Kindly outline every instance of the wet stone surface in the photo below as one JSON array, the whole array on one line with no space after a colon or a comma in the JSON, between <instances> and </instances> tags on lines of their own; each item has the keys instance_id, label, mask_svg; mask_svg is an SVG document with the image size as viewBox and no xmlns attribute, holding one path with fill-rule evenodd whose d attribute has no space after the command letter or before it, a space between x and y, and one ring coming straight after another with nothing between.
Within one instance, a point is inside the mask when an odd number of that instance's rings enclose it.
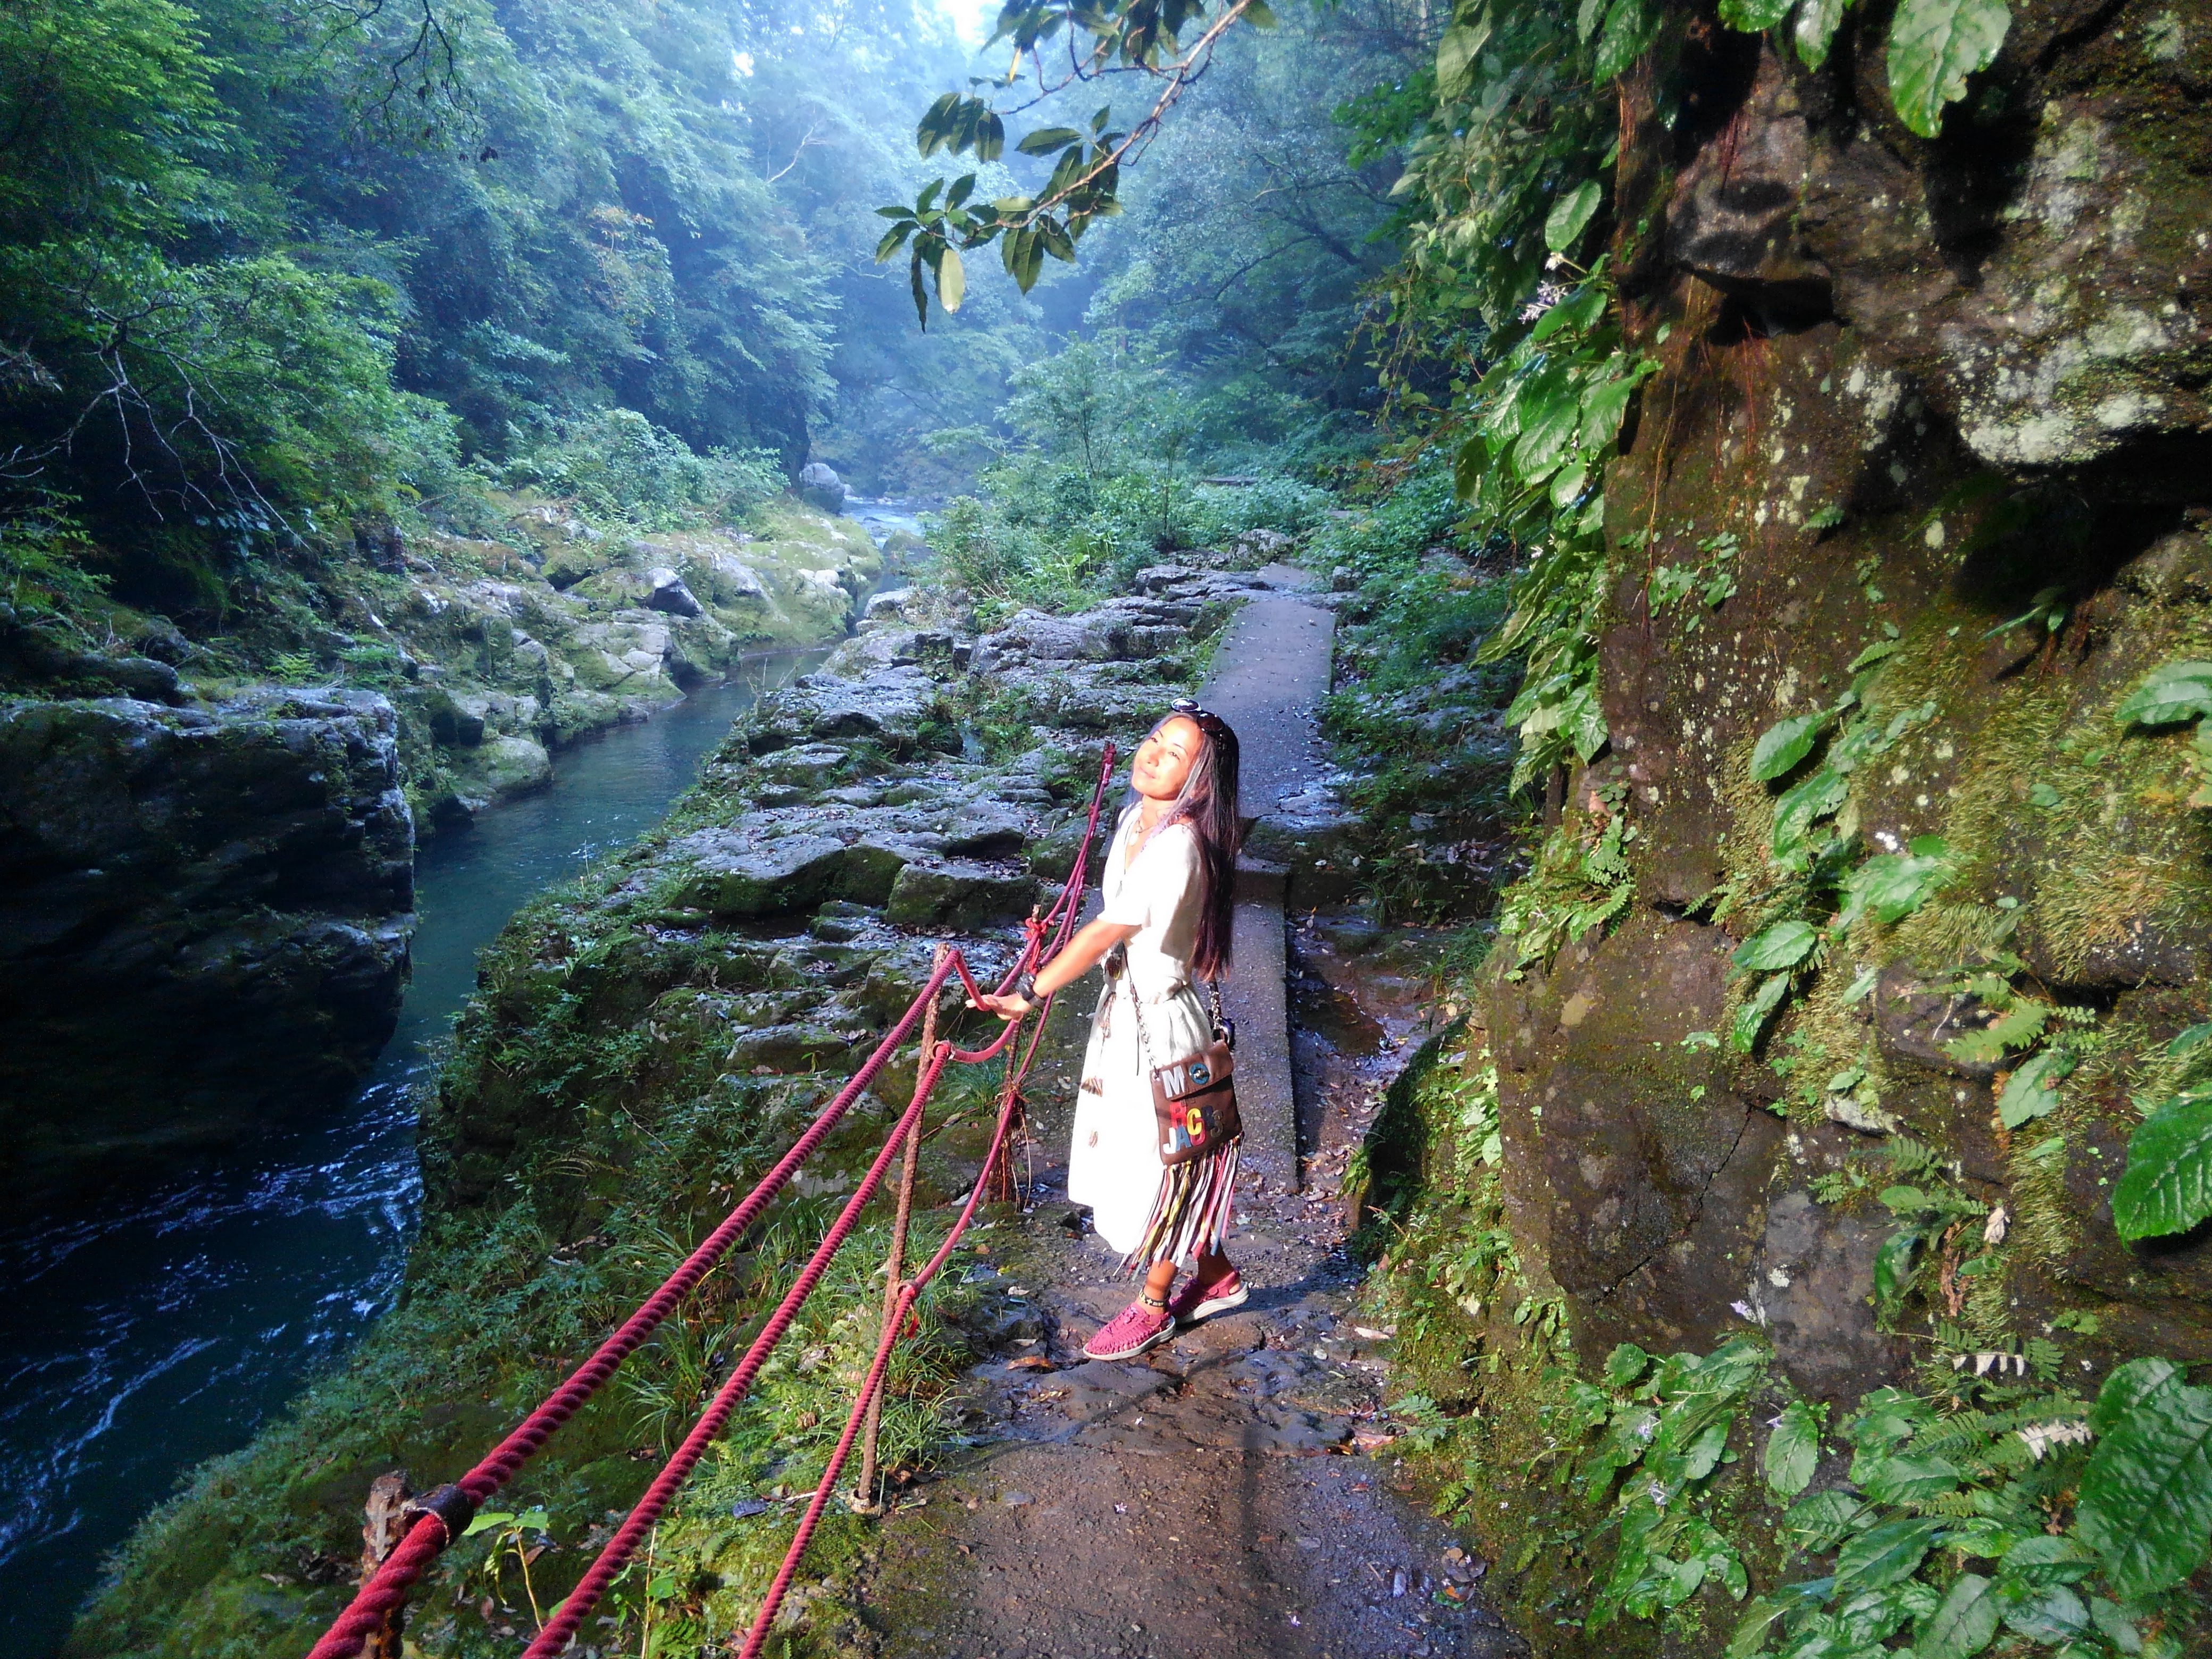
<instances>
[{"instance_id":1,"label":"wet stone surface","mask_svg":"<svg viewBox=\"0 0 2212 1659\"><path fill-rule=\"evenodd\" d=\"M1130 1294L1108 1247L1069 1228L1055 1165L1039 1164L1030 1214L1003 1220L984 1237L1006 1291L1000 1306L1021 1310L1043 1335L1012 1339L973 1375L963 1455L908 1498L863 1590L863 1621L884 1659L1119 1655L1513 1655L1525 1650L1480 1603L1477 1568L1410 1502L1378 1423L1386 1339L1354 1322L1358 1270L1344 1254L1335 1178L1310 1170L1304 1194L1248 1189L1230 1249L1254 1289L1250 1302L1129 1363L1085 1360L1080 1345ZM1040 1123L1041 1152L1054 1145L1053 1125Z\"/></svg>"}]
</instances>

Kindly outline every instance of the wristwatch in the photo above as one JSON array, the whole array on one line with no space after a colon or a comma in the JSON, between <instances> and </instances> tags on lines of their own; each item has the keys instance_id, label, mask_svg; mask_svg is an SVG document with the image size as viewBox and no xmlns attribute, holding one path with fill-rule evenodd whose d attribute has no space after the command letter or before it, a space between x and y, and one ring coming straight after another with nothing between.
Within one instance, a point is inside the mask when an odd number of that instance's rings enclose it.
<instances>
[{"instance_id":1,"label":"wristwatch","mask_svg":"<svg viewBox=\"0 0 2212 1659\"><path fill-rule=\"evenodd\" d=\"M1033 1006L1042 1001L1037 988L1036 975L1032 973L1024 973L1016 982L1016 992Z\"/></svg>"}]
</instances>

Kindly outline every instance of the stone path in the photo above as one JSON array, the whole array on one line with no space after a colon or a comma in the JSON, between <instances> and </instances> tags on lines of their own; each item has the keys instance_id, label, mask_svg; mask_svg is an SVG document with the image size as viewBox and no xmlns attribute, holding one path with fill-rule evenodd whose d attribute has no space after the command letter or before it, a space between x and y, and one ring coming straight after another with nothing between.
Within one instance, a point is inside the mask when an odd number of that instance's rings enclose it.
<instances>
[{"instance_id":1,"label":"stone path","mask_svg":"<svg viewBox=\"0 0 2212 1659\"><path fill-rule=\"evenodd\" d=\"M1226 720L1240 738L1242 801L1247 818L1265 817L1318 775L1323 759L1316 722L1319 701L1329 689L1334 612L1297 597L1314 579L1293 567L1275 565L1261 571L1282 590L1249 601L1233 618L1200 697L1204 705ZM1248 1167L1293 1192L1302 1184L1285 997L1284 871L1248 860L1241 870L1234 938L1236 972L1224 989L1224 1008L1238 1027L1238 1093Z\"/></svg>"},{"instance_id":2,"label":"stone path","mask_svg":"<svg viewBox=\"0 0 2212 1659\"><path fill-rule=\"evenodd\" d=\"M1250 1303L1127 1364L1084 1360L1081 1343L1131 1295L1113 1255L1065 1200L1065 1157L1082 1021L1072 1012L1034 1085L1030 1208L1001 1215L981 1237L982 1265L970 1269L998 1353L971 1374L963 1425L971 1449L907 1494L859 1589L865 1641L883 1659L1218 1659L1264 1655L1300 1659L1445 1655L1493 1659L1526 1651L1480 1603L1477 1566L1447 1555L1449 1536L1399 1496L1401 1480L1378 1423L1386 1334L1358 1326L1353 1306L1360 1273L1345 1255L1337 1182L1346 1147L1346 1103L1324 1103L1311 1191L1301 1194L1285 985L1280 874L1251 871L1238 915L1238 974L1231 990L1252 1174L1228 1248L1254 1290ZM1286 590L1252 602L1240 613L1203 695L1241 733L1248 811L1267 811L1319 769L1312 710L1327 685L1333 617Z\"/></svg>"}]
</instances>

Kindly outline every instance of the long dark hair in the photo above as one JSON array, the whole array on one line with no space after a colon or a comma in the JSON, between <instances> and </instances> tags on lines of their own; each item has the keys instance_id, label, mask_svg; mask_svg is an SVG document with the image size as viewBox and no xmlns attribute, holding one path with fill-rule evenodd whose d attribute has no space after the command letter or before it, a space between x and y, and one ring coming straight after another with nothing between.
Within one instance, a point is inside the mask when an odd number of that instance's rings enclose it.
<instances>
[{"instance_id":1,"label":"long dark hair","mask_svg":"<svg viewBox=\"0 0 2212 1659\"><path fill-rule=\"evenodd\" d=\"M1231 963L1236 867L1242 836L1238 807L1240 746L1236 734L1224 720L1188 700L1179 700L1152 730L1155 734L1170 720L1185 718L1197 726L1203 739L1179 796L1153 831L1155 835L1177 821L1190 824L1199 851L1199 912L1191 960L1193 973L1200 979L1217 980L1228 976Z\"/></svg>"}]
</instances>

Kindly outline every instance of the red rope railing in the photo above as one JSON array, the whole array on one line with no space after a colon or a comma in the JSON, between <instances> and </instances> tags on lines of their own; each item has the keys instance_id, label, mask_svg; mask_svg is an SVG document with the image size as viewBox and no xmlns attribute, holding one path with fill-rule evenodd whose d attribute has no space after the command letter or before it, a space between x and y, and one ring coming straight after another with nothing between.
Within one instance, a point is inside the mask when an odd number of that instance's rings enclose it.
<instances>
[{"instance_id":1,"label":"red rope railing","mask_svg":"<svg viewBox=\"0 0 2212 1659\"><path fill-rule=\"evenodd\" d=\"M396 1610L434 1559L465 1531L469 1520L590 1398L745 1233L832 1131L908 1036L949 978L957 974L971 1000L984 995L958 951L947 951L922 989L862 1065L754 1189L600 1346L460 1480L417 1500L407 1532L311 1650L307 1659L350 1659ZM911 1124L917 1122L946 1063L978 1064L1009 1049L1022 1022L1011 1020L990 1045L969 1052L941 1042L921 1062L914 1097L889 1134L866 1177L745 1355L592 1565L526 1650L526 1659L549 1659L565 1647L722 1428L854 1227ZM951 1233L902 1296L897 1321L890 1325L836 1453L756 1626L746 1655L756 1654L848 1451L858 1423L878 1387L907 1310L964 1232L1005 1146L1018 1104L1018 1085L1033 1061L1045 1024L1041 1017L1017 1067L1010 1056L1000 1122L981 1172ZM1049 911L1024 923L1024 946L999 985L1000 991L1059 951L1074 930L1115 749L1109 742L1071 872Z\"/></svg>"}]
</instances>

